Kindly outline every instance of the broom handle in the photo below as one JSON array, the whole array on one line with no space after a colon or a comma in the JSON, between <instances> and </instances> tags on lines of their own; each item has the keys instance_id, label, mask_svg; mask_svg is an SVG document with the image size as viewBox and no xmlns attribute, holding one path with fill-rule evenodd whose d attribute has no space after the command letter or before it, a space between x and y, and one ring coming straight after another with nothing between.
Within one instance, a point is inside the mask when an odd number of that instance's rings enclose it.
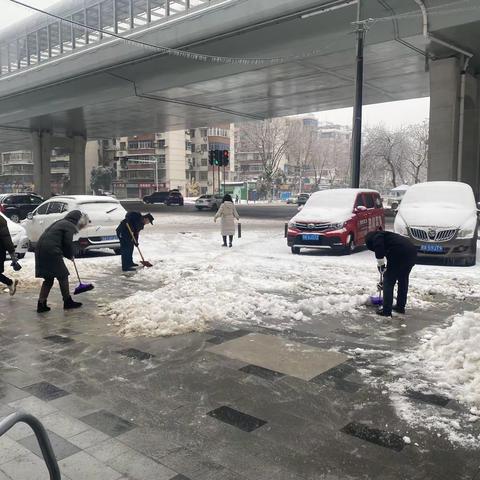
<instances>
[{"instance_id":1,"label":"broom handle","mask_svg":"<svg viewBox=\"0 0 480 480\"><path fill-rule=\"evenodd\" d=\"M72 257L72 261L74 265L75 270L76 272L79 283L81 283L80 276L79 278L79 273L76 265L74 257Z\"/></svg>"},{"instance_id":2,"label":"broom handle","mask_svg":"<svg viewBox=\"0 0 480 480\"><path fill-rule=\"evenodd\" d=\"M143 262L145 262L145 260L141 251L135 238L132 230L128 222L126 222L126 225L128 229L134 243L141 257Z\"/></svg>"}]
</instances>

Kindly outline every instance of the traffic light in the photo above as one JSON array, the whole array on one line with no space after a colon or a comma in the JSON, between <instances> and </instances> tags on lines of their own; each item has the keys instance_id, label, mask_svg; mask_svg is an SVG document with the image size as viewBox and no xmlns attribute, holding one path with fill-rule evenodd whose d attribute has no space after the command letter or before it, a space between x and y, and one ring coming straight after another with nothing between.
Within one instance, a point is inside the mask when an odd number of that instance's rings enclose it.
<instances>
[{"instance_id":1,"label":"traffic light","mask_svg":"<svg viewBox=\"0 0 480 480\"><path fill-rule=\"evenodd\" d=\"M215 152L214 150L210 150L209 153L209 163L210 165L214 165Z\"/></svg>"},{"instance_id":2,"label":"traffic light","mask_svg":"<svg viewBox=\"0 0 480 480\"><path fill-rule=\"evenodd\" d=\"M215 150L215 156L214 165L219 166L223 165L222 164L222 162L221 151L217 150Z\"/></svg>"},{"instance_id":3,"label":"traffic light","mask_svg":"<svg viewBox=\"0 0 480 480\"><path fill-rule=\"evenodd\" d=\"M222 165L227 166L229 165L229 150L226 150L226 149L222 151Z\"/></svg>"}]
</instances>

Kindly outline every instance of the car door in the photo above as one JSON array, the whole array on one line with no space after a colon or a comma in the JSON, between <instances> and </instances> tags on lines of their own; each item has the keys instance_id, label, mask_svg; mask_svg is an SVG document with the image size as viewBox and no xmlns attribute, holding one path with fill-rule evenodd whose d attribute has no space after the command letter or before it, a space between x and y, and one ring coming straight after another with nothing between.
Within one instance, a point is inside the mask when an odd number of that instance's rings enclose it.
<instances>
[{"instance_id":1,"label":"car door","mask_svg":"<svg viewBox=\"0 0 480 480\"><path fill-rule=\"evenodd\" d=\"M370 232L376 230L375 221L375 201L372 193L368 192L364 192L363 194L365 202L365 205L367 209L367 216L368 222L367 231L365 235Z\"/></svg>"},{"instance_id":2,"label":"car door","mask_svg":"<svg viewBox=\"0 0 480 480\"><path fill-rule=\"evenodd\" d=\"M28 195L25 197L25 201L24 206L22 212L22 219L25 219L29 213L33 211L43 202L42 198L35 195Z\"/></svg>"},{"instance_id":3,"label":"car door","mask_svg":"<svg viewBox=\"0 0 480 480\"><path fill-rule=\"evenodd\" d=\"M27 218L24 226L26 230L28 238L32 243L36 243L43 232L45 228L44 226L47 215L48 208L50 202L44 202L33 212L31 218Z\"/></svg>"},{"instance_id":4,"label":"car door","mask_svg":"<svg viewBox=\"0 0 480 480\"><path fill-rule=\"evenodd\" d=\"M369 215L365 199L363 193L358 193L356 198L354 210L356 220L355 245L363 245L365 242L365 238L368 232L368 219Z\"/></svg>"},{"instance_id":5,"label":"car door","mask_svg":"<svg viewBox=\"0 0 480 480\"><path fill-rule=\"evenodd\" d=\"M64 217L67 205L65 202L55 201L51 201L48 208L47 213L45 217L44 224L44 230L57 221Z\"/></svg>"}]
</instances>

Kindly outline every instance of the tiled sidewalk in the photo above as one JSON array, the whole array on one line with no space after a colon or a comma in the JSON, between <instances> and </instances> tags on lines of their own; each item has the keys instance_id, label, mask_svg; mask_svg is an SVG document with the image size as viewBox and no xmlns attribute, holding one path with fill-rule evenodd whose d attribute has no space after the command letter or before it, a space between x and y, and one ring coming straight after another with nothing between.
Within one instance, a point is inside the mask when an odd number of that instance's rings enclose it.
<instances>
[{"instance_id":1,"label":"tiled sidewalk","mask_svg":"<svg viewBox=\"0 0 480 480\"><path fill-rule=\"evenodd\" d=\"M263 335L250 335L250 330L229 331L225 328L168 338L146 338L128 339L115 335L106 317L98 316L95 305L87 303L82 311L64 313L56 307L48 315L39 316L32 311L33 299L26 297L11 301L2 294L0 317L0 419L21 409L38 417L48 430L64 478L72 480L291 480L400 479L471 480L478 470L480 462L471 452L456 447L426 430L415 432L422 449L403 444L402 436L409 428L395 413L388 400L374 387L364 384L356 369L362 366L360 360L328 356L327 348L361 345L374 349L386 348L375 340L375 333L365 320L365 330L352 332L338 324L339 319L327 319L317 325L299 325L299 330L284 333L255 329ZM26 425L17 425L0 439L0 480L40 480L49 478L35 438ZM423 322L412 318L407 329L398 334L389 348L405 348ZM283 346L291 352L280 359Z\"/></svg>"}]
</instances>

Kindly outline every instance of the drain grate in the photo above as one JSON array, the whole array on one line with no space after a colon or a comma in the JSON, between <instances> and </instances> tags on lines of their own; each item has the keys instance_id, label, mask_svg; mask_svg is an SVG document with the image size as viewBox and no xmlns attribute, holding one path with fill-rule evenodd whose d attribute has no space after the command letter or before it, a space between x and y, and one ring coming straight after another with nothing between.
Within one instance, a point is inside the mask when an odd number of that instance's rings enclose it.
<instances>
[{"instance_id":1,"label":"drain grate","mask_svg":"<svg viewBox=\"0 0 480 480\"><path fill-rule=\"evenodd\" d=\"M151 358L155 357L155 355L145 352L133 348L129 348L131 349L127 349L116 352L121 355L136 359L141 361L143 360L147 360Z\"/></svg>"},{"instance_id":2,"label":"drain grate","mask_svg":"<svg viewBox=\"0 0 480 480\"><path fill-rule=\"evenodd\" d=\"M258 418L249 415L234 409L227 406L222 406L212 411L208 412L208 415L230 425L234 426L246 432L251 432L259 428L267 423L267 422Z\"/></svg>"},{"instance_id":3,"label":"drain grate","mask_svg":"<svg viewBox=\"0 0 480 480\"><path fill-rule=\"evenodd\" d=\"M452 400L446 396L435 394L427 394L419 391L411 390L407 390L406 396L412 399L419 400L426 403L438 406L445 407Z\"/></svg>"},{"instance_id":4,"label":"drain grate","mask_svg":"<svg viewBox=\"0 0 480 480\"><path fill-rule=\"evenodd\" d=\"M272 370L254 365L248 365L239 369L239 370L245 373L257 376L266 380L272 381L276 379L281 378L285 376L285 374Z\"/></svg>"},{"instance_id":5,"label":"drain grate","mask_svg":"<svg viewBox=\"0 0 480 480\"><path fill-rule=\"evenodd\" d=\"M341 429L342 432L377 445L397 451L403 450L405 443L403 439L399 435L373 428L358 422L352 422Z\"/></svg>"}]
</instances>

